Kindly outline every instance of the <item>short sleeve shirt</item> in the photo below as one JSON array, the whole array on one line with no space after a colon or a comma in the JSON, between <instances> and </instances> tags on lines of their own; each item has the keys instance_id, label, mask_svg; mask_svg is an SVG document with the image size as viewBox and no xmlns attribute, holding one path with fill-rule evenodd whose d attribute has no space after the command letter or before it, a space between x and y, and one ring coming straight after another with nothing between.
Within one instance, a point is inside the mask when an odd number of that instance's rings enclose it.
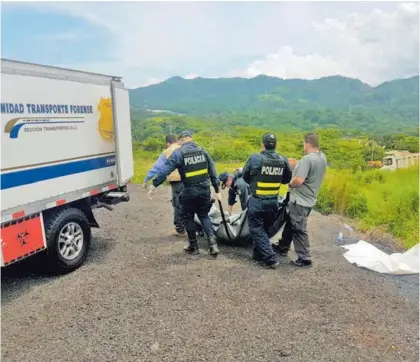
<instances>
[{"instance_id":1,"label":"short sleeve shirt","mask_svg":"<svg viewBox=\"0 0 420 362\"><path fill-rule=\"evenodd\" d=\"M311 152L304 156L297 164L293 171L293 177L300 177L304 179L304 183L300 187L290 188L290 200L301 206L312 207L316 204L318 193L326 172L327 160L325 154L321 152Z\"/></svg>"}]
</instances>

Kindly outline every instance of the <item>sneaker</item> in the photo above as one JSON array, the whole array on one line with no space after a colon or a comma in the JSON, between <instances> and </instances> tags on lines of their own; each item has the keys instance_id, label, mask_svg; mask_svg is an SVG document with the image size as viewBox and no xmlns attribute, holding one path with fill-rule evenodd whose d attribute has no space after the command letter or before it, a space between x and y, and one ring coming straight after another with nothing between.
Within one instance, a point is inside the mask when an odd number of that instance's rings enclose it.
<instances>
[{"instance_id":1,"label":"sneaker","mask_svg":"<svg viewBox=\"0 0 420 362\"><path fill-rule=\"evenodd\" d=\"M217 246L218 245L211 245L209 249L209 254L215 256L217 256L220 252Z\"/></svg>"},{"instance_id":2,"label":"sneaker","mask_svg":"<svg viewBox=\"0 0 420 362\"><path fill-rule=\"evenodd\" d=\"M291 261L291 263L293 266L300 267L312 267L312 261L310 260L304 260L299 258L295 261Z\"/></svg>"},{"instance_id":3,"label":"sneaker","mask_svg":"<svg viewBox=\"0 0 420 362\"><path fill-rule=\"evenodd\" d=\"M181 237L186 236L186 232L185 230L183 231L179 231L175 229L172 232L172 236L179 236Z\"/></svg>"},{"instance_id":4,"label":"sneaker","mask_svg":"<svg viewBox=\"0 0 420 362\"><path fill-rule=\"evenodd\" d=\"M209 250L209 254L215 256L219 254L219 250L217 244L216 238L213 234L213 236L208 237Z\"/></svg>"}]
</instances>

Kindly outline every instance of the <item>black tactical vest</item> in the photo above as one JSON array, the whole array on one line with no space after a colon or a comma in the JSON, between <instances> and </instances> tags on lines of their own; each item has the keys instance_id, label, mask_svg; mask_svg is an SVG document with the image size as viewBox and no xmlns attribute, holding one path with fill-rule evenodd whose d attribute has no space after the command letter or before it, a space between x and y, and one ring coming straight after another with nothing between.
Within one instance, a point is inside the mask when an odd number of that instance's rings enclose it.
<instances>
[{"instance_id":1,"label":"black tactical vest","mask_svg":"<svg viewBox=\"0 0 420 362\"><path fill-rule=\"evenodd\" d=\"M272 159L262 154L262 164L258 174L254 176L250 183L250 187L252 195L258 198L274 198L278 197L279 190L281 184L284 167L282 159L275 158L277 159Z\"/></svg>"},{"instance_id":2,"label":"black tactical vest","mask_svg":"<svg viewBox=\"0 0 420 362\"><path fill-rule=\"evenodd\" d=\"M209 179L208 168L208 162L205 153L201 147L200 147L195 150L187 150L181 149L182 159L182 165L179 171L182 181L184 185L189 186L205 181Z\"/></svg>"}]
</instances>

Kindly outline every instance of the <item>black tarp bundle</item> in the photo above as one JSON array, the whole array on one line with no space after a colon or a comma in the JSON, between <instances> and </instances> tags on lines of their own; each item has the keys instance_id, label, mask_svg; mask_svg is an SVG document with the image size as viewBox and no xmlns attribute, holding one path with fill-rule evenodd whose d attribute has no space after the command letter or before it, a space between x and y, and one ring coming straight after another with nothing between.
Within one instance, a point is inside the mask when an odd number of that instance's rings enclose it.
<instances>
[{"instance_id":1,"label":"black tarp bundle","mask_svg":"<svg viewBox=\"0 0 420 362\"><path fill-rule=\"evenodd\" d=\"M238 214L234 214L230 216L224 211L224 218L219 205L219 209L214 202L209 212L209 215L215 235L219 241L231 242L234 243L252 242L248 224L248 214L247 209ZM286 215L289 198L289 193L286 197L278 199L278 207L276 215L273 215L273 222L268 233L270 238L278 233L286 221ZM197 231L202 231L201 224L196 214L195 216L195 220Z\"/></svg>"}]
</instances>

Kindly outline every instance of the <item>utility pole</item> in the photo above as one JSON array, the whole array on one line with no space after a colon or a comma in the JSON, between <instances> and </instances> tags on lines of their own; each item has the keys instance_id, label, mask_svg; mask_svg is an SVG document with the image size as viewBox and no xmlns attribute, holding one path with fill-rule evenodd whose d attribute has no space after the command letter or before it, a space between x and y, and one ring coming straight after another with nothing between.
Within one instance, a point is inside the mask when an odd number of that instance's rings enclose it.
<instances>
[{"instance_id":1,"label":"utility pole","mask_svg":"<svg viewBox=\"0 0 420 362\"><path fill-rule=\"evenodd\" d=\"M371 139L370 141L369 139L365 145L366 146L370 146L371 148L371 161L373 161L374 151L374 146L378 145L377 144L374 140Z\"/></svg>"}]
</instances>

